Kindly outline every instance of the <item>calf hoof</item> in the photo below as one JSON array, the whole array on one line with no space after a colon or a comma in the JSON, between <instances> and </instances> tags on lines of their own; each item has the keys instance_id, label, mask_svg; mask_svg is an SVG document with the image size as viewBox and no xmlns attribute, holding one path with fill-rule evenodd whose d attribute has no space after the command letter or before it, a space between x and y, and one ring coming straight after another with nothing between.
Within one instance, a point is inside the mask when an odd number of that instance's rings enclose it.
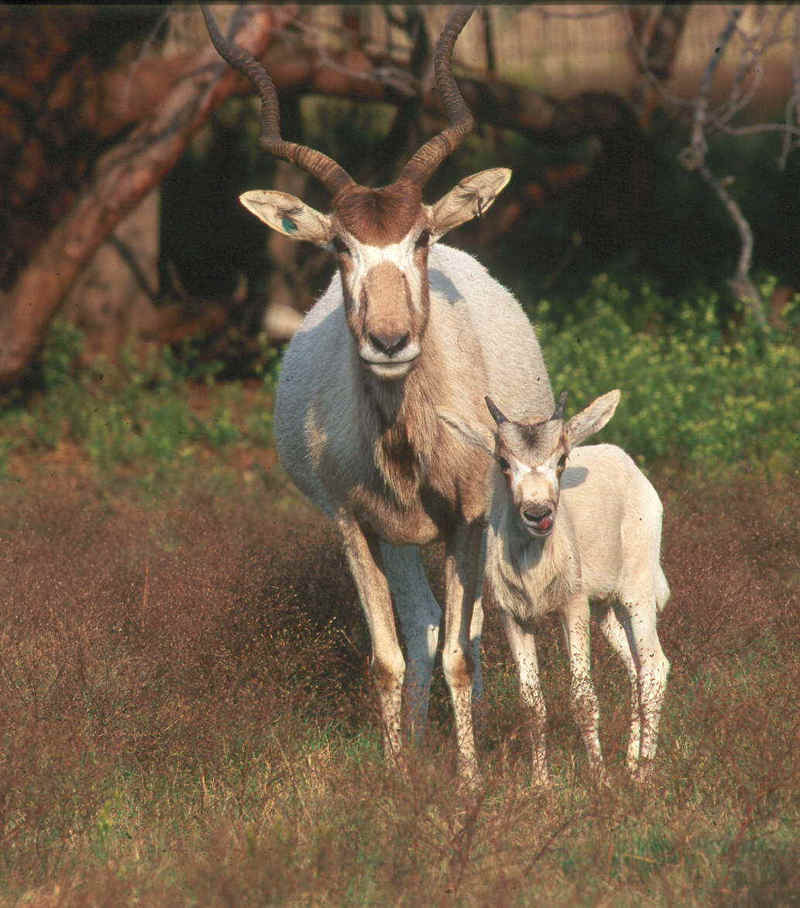
<instances>
[{"instance_id":1,"label":"calf hoof","mask_svg":"<svg viewBox=\"0 0 800 908\"><path fill-rule=\"evenodd\" d=\"M632 774L632 780L635 786L640 789L645 789L649 787L653 784L653 762L649 760L647 761L641 761Z\"/></svg>"},{"instance_id":2,"label":"calf hoof","mask_svg":"<svg viewBox=\"0 0 800 908\"><path fill-rule=\"evenodd\" d=\"M531 781L531 785L535 792L540 793L547 793L551 791L553 787L551 778L547 769L538 769L534 768L532 772Z\"/></svg>"},{"instance_id":3,"label":"calf hoof","mask_svg":"<svg viewBox=\"0 0 800 908\"><path fill-rule=\"evenodd\" d=\"M609 775L604 765L601 765L594 768L591 773L591 782L594 787L601 790L610 790L612 786Z\"/></svg>"}]
</instances>

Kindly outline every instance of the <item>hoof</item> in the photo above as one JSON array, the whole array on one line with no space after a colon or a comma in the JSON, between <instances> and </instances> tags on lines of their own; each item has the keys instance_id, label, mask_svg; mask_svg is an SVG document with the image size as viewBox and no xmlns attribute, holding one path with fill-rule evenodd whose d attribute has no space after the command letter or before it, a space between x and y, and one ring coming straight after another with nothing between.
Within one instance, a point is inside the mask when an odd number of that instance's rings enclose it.
<instances>
[{"instance_id":1,"label":"hoof","mask_svg":"<svg viewBox=\"0 0 800 908\"><path fill-rule=\"evenodd\" d=\"M543 772L534 770L531 780L531 786L535 793L547 793L552 792L553 784L548 771Z\"/></svg>"},{"instance_id":2,"label":"hoof","mask_svg":"<svg viewBox=\"0 0 800 908\"><path fill-rule=\"evenodd\" d=\"M483 777L479 771L475 770L469 773L460 773L458 779L458 791L461 796L469 797L473 797L480 794L483 790L485 785Z\"/></svg>"},{"instance_id":3,"label":"hoof","mask_svg":"<svg viewBox=\"0 0 800 908\"><path fill-rule=\"evenodd\" d=\"M645 789L650 787L653 783L653 766L652 761L641 762L632 773L631 777L635 786L640 789Z\"/></svg>"}]
</instances>

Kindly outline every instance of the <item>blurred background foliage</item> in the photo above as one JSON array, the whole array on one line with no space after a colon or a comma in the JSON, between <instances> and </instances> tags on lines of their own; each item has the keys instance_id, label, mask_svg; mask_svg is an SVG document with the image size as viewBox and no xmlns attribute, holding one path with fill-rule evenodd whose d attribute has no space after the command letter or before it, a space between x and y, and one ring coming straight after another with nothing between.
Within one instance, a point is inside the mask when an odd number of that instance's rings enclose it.
<instances>
[{"instance_id":1,"label":"blurred background foliage","mask_svg":"<svg viewBox=\"0 0 800 908\"><path fill-rule=\"evenodd\" d=\"M761 330L728 285L741 249L735 225L708 185L678 162L692 119L663 103L642 104L630 87L614 97L619 111L612 127L541 132L480 123L478 131L436 173L426 189L426 201L434 201L470 172L501 165L513 168L513 179L492 211L445 239L477 256L498 280L513 290L538 328L555 388L568 387L574 407L613 386L623 388L624 402L607 434L644 462L723 466L754 461L781 470L793 467L798 451L798 311L800 216L800 155L790 153L783 168L776 164L781 140L774 132L709 136L708 162L739 202L756 240L751 272L767 311L767 332ZM129 334L117 348L91 349L91 327L76 304L64 306L22 381L6 394L0 425L2 463L7 474L16 452L73 441L104 467L144 460L164 468L204 449L271 445L269 413L283 340L265 328L268 308L280 295L297 314L305 311L329 281L334 264L324 252L275 237L237 203L246 189L281 187L324 211L329 202L322 188L258 149L258 106L253 96L233 96L213 113L159 185L157 242L151 273L151 342L142 349ZM403 164L402 143L387 146L399 106L298 91L281 94L283 135L319 148L367 183ZM175 17L125 17L126 29L115 34L108 9L94 38L107 44L101 60L137 59L143 47L176 42ZM748 112L748 121L782 123L788 100L772 91ZM547 67L513 71L519 86L540 92ZM512 33L519 22L509 9L492 9L495 34ZM418 111L408 136L428 135L438 124L429 114ZM369 60L380 60L359 34L344 49L363 46ZM481 74L489 85L498 78L488 54ZM288 50L309 33L287 26ZM355 8L338 8L344 24L351 27ZM681 41L691 37L699 19L689 17ZM164 330L167 310L178 312L173 330ZM385 16L411 15L405 7L391 6ZM724 23L728 9L720 6L715 28ZM561 84L561 96L570 99L570 84ZM206 41L202 29L189 44ZM696 75L708 58L699 54Z\"/></svg>"},{"instance_id":2,"label":"blurred background foliage","mask_svg":"<svg viewBox=\"0 0 800 908\"><path fill-rule=\"evenodd\" d=\"M568 195L527 210L527 216L489 244L481 243L480 224L469 224L444 240L474 253L501 282L515 289L524 305L545 294L550 304L547 317L558 322L574 310L576 297L585 295L597 273L606 273L631 290L626 315L640 325L641 285L660 290L660 312L668 321L680 311L685 297L715 291L715 305L724 320L737 317L735 299L725 286L739 252L735 227L704 184L677 162L686 137L672 122L660 116L649 137L655 173L650 207L639 232L630 236L630 224L620 223L607 232L591 222ZM235 201L244 188L271 187L276 163L259 151L257 107L242 101L212 122L212 140L202 150L195 144L164 183L162 203L163 259L180 260L188 288L199 294L213 295L233 291L238 271L245 271L255 287L266 287L265 228ZM800 262L795 250L800 231L800 155L791 156L784 172L775 167L775 137L723 137L714 143L715 168L733 177L736 193L757 238L754 269L761 279L771 274L781 285L800 286ZM528 185L539 185L546 169L575 164L588 166L588 139L550 147L505 130L499 152L495 142L476 136L441 166L425 190L429 203L446 193L463 175L501 164L513 170L512 181L504 192L510 195ZM357 172L381 141L392 119L387 106L309 99L302 104L302 140L336 158L348 171ZM310 183L303 199L326 211L325 191ZM314 293L323 290L333 269L332 260L321 271Z\"/></svg>"}]
</instances>

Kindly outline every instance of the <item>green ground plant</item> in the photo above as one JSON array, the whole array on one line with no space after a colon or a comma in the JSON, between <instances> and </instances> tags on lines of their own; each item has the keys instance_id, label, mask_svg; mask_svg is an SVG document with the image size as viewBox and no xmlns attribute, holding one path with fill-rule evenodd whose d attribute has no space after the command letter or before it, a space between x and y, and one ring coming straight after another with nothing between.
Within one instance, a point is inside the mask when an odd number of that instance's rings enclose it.
<instances>
[{"instance_id":1,"label":"green ground plant","mask_svg":"<svg viewBox=\"0 0 800 908\"><path fill-rule=\"evenodd\" d=\"M647 283L633 289L601 274L566 316L554 316L548 299L527 308L537 326L554 388L568 390L573 408L616 386L623 391L622 405L604 433L605 440L622 445L643 465L655 467L669 463L707 474L745 467L781 473L792 470L800 458L800 401L799 296L789 303L782 314L782 327L763 336L741 311L735 320L724 320L713 292L682 301L666 300ZM77 445L97 468L106 472L145 463L168 479L172 467L213 455L225 460L235 449L271 449L273 394L279 368L279 353L266 347L250 381L219 381L220 362L193 361L191 354L167 348L143 363L127 354L117 368L100 364L80 371L75 364L83 342L79 332L67 323L55 323L39 362L40 390L7 405L0 416L0 475L4 475L15 452L56 449L65 440ZM767 296L775 286L774 278L763 281L762 292Z\"/></svg>"},{"instance_id":2,"label":"green ground plant","mask_svg":"<svg viewBox=\"0 0 800 908\"><path fill-rule=\"evenodd\" d=\"M0 475L4 475L14 454L54 451L66 441L76 446L103 475L138 465L168 481L190 461L216 456L223 458L239 447L267 450L272 446L272 400L278 364L274 351L266 351L256 375L247 384L215 380L222 364L202 362L188 366L187 357L166 348L143 361L125 351L118 366L98 361L90 368L78 369L76 363L84 342L79 330L58 320L51 330L37 367L39 388L28 395L8 402L0 416Z\"/></svg>"}]
</instances>

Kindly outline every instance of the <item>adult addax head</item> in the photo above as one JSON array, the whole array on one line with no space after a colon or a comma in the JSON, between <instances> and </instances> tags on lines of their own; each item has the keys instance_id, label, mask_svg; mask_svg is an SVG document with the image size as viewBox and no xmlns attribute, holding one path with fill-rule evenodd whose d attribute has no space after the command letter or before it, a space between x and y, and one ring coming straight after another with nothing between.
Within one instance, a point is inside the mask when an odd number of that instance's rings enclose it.
<instances>
[{"instance_id":1,"label":"adult addax head","mask_svg":"<svg viewBox=\"0 0 800 908\"><path fill-rule=\"evenodd\" d=\"M276 88L264 67L244 49L225 41L207 7L202 7L211 39L222 57L254 82L262 101L261 144L266 150L301 167L322 182L332 195L330 213L319 212L294 196L280 191L252 190L239 197L243 205L271 228L291 238L309 241L335 252L341 276L347 320L363 367L382 381L405 377L419 357L430 310L427 257L429 247L450 230L486 211L511 177L506 168L490 169L463 179L437 203L429 206L422 201L423 186L441 164L474 128L474 121L452 76L452 54L455 41L471 15L473 7L455 7L441 33L434 55L436 83L450 124L424 144L405 165L395 183L374 189L360 185L335 161L316 149L282 139Z\"/></svg>"}]
</instances>

